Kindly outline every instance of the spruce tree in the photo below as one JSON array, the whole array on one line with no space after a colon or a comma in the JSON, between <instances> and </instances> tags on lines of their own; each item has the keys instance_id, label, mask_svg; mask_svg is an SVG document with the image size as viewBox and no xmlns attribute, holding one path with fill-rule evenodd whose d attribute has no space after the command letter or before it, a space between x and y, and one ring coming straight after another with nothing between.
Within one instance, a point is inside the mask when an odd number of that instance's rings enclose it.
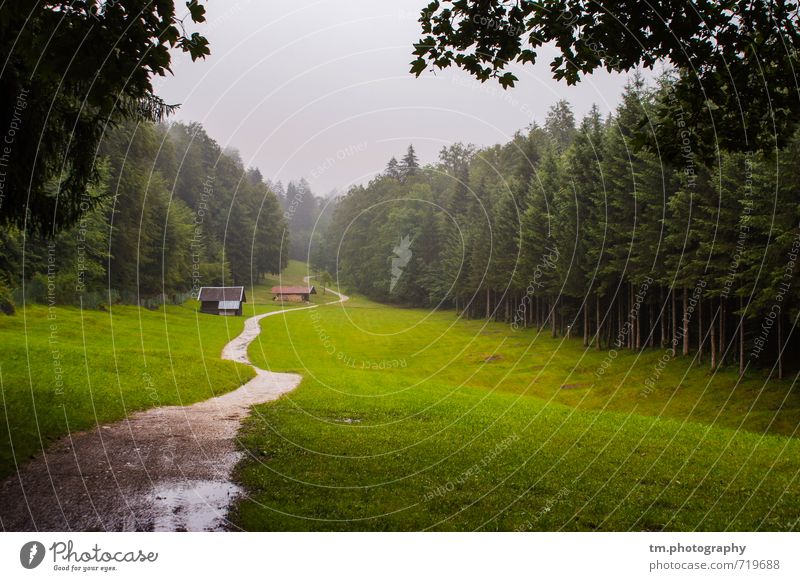
<instances>
[{"instance_id":1,"label":"spruce tree","mask_svg":"<svg viewBox=\"0 0 800 581\"><path fill-rule=\"evenodd\" d=\"M384 173L388 178L399 180L402 176L400 167L398 162L396 158L392 157L387 164L386 169Z\"/></svg>"},{"instance_id":2,"label":"spruce tree","mask_svg":"<svg viewBox=\"0 0 800 581\"><path fill-rule=\"evenodd\" d=\"M409 145L406 154L404 155L400 164L400 168L401 176L403 180L407 179L416 175L419 169L419 164L413 145Z\"/></svg>"}]
</instances>

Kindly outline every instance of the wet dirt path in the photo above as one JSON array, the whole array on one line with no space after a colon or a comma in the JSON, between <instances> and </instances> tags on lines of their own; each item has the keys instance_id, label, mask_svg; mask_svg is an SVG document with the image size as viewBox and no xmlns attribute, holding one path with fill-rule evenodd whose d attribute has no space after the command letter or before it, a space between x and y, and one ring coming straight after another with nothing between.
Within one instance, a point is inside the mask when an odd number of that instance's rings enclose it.
<instances>
[{"instance_id":1,"label":"wet dirt path","mask_svg":"<svg viewBox=\"0 0 800 581\"><path fill-rule=\"evenodd\" d=\"M228 530L226 516L229 506L241 490L230 478L241 453L237 450L236 438L241 422L250 412L251 406L276 399L296 387L302 379L300 375L266 371L253 366L257 375L243 386L227 394L188 406L162 407L135 413L123 420L85 432L70 434L49 448L45 454L29 462L0 484L0 530L77 531L108 530L141 531L183 531ZM223 348L222 358L252 365L247 357L247 346L259 335L261 319L285 313L319 307L315 305L275 311L246 319L244 331ZM329 290L343 302L349 298Z\"/></svg>"}]
</instances>

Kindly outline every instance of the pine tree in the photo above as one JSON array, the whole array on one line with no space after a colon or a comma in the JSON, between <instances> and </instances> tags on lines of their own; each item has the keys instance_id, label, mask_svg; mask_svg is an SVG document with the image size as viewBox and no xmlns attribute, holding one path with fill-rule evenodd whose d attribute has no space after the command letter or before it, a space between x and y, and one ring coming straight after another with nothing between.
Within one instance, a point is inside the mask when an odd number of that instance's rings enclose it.
<instances>
[{"instance_id":1,"label":"pine tree","mask_svg":"<svg viewBox=\"0 0 800 581\"><path fill-rule=\"evenodd\" d=\"M416 175L419 169L419 164L413 145L409 145L407 151L400 164L400 170L402 179L405 180Z\"/></svg>"},{"instance_id":2,"label":"pine tree","mask_svg":"<svg viewBox=\"0 0 800 581\"><path fill-rule=\"evenodd\" d=\"M560 289L555 269L561 250L557 245L554 235L555 219L553 204L555 194L561 187L557 158L554 150L550 148L543 158L537 173L538 180L531 184L528 194L525 213L522 220L521 261L520 270L523 289L538 315L537 325L544 325L548 320L551 324L551 330L555 333L555 300Z\"/></svg>"},{"instance_id":3,"label":"pine tree","mask_svg":"<svg viewBox=\"0 0 800 581\"><path fill-rule=\"evenodd\" d=\"M400 166L396 158L392 157L387 164L385 172L384 172L386 176L392 179L399 180L402 176Z\"/></svg>"},{"instance_id":4,"label":"pine tree","mask_svg":"<svg viewBox=\"0 0 800 581\"><path fill-rule=\"evenodd\" d=\"M576 131L574 114L569 103L562 99L550 108L547 114L544 127L555 148L559 153L563 153L571 144L575 136Z\"/></svg>"},{"instance_id":5,"label":"pine tree","mask_svg":"<svg viewBox=\"0 0 800 581\"><path fill-rule=\"evenodd\" d=\"M638 246L636 241L637 213L636 195L638 175L642 168L641 161L633 147L633 138L643 113L644 86L641 76L634 76L626 86L620 103L611 122L607 125L604 149L603 175L606 199L604 204L605 216L605 238L602 242L604 255L599 262L601 266L598 274L603 290L610 294L606 319L613 321L615 311L616 325L615 346L631 346L631 327L635 313L632 308L631 297L630 261Z\"/></svg>"},{"instance_id":6,"label":"pine tree","mask_svg":"<svg viewBox=\"0 0 800 581\"><path fill-rule=\"evenodd\" d=\"M525 287L524 278L520 272L521 214L520 204L513 194L514 187L508 187L499 193L493 214L492 242L493 258L490 271L487 277L487 283L497 292L497 301L502 303L502 318L509 322L513 311L517 308L517 304L521 297L520 291Z\"/></svg>"},{"instance_id":7,"label":"pine tree","mask_svg":"<svg viewBox=\"0 0 800 581\"><path fill-rule=\"evenodd\" d=\"M790 326L800 307L796 290L800 282L800 269L791 269L800 216L796 189L800 179L800 141L773 158L720 153L720 164L712 170L691 154L696 144L693 135L676 134L675 143L661 144L652 140L653 124L664 123L659 105L672 99L672 79L664 75L652 91L639 76L632 77L613 116L604 122L595 107L575 130L569 106L563 101L552 108L544 128L534 126L516 133L508 143L484 148L476 153L458 144L442 150L438 166L409 180L389 179L389 172L346 195L331 222L331 248L352 221L338 258L358 290L376 299L386 294L386 255L401 230L412 229L423 243L423 262L410 265L404 293L417 304L450 304L467 316L504 319L520 325L548 325L554 335L577 324L583 327L584 343L638 349L671 344L685 354L711 352L712 367L735 357L742 371L760 344L754 330L768 316L775 326L762 350L775 356L777 373L782 375L784 362L778 355L791 339ZM420 196L443 212L391 211L360 216L385 201ZM662 146L683 151L674 166L662 161ZM400 161L400 171L418 165L410 147L412 162ZM681 129L683 121L678 118L669 121ZM743 248L741 231L748 231Z\"/></svg>"}]
</instances>

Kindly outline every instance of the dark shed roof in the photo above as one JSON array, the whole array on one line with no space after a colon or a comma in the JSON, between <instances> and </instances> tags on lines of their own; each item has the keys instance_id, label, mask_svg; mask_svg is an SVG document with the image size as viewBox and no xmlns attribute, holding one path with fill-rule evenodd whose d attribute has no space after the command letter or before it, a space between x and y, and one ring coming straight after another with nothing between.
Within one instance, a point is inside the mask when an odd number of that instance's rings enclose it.
<instances>
[{"instance_id":1,"label":"dark shed roof","mask_svg":"<svg viewBox=\"0 0 800 581\"><path fill-rule=\"evenodd\" d=\"M243 286L237 286L235 287L201 287L198 298L199 301L239 301L246 302L245 292Z\"/></svg>"},{"instance_id":2,"label":"dark shed roof","mask_svg":"<svg viewBox=\"0 0 800 581\"><path fill-rule=\"evenodd\" d=\"M315 287L289 286L276 286L271 289L272 294L316 294Z\"/></svg>"}]
</instances>

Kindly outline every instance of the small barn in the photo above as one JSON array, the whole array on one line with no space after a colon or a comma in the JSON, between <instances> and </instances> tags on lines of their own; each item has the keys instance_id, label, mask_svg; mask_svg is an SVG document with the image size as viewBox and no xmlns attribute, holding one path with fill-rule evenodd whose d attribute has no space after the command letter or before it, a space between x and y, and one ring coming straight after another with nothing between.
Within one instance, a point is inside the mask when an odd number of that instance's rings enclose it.
<instances>
[{"instance_id":1,"label":"small barn","mask_svg":"<svg viewBox=\"0 0 800 581\"><path fill-rule=\"evenodd\" d=\"M271 289L274 301L291 302L308 302L311 294L317 294L314 286L309 287L301 286L276 286Z\"/></svg>"},{"instance_id":2,"label":"small barn","mask_svg":"<svg viewBox=\"0 0 800 581\"><path fill-rule=\"evenodd\" d=\"M242 305L246 300L245 290L243 286L236 287L202 287L198 295L198 299L200 302L200 311L207 314L213 314L225 316L242 316Z\"/></svg>"}]
</instances>

